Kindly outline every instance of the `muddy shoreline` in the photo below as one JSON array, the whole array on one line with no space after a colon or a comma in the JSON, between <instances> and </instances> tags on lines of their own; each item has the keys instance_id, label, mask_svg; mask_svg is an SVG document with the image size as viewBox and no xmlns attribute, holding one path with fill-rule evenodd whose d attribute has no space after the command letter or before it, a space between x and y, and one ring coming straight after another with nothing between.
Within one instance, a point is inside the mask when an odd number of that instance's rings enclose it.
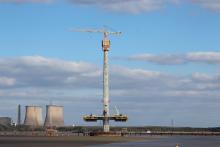
<instances>
[{"instance_id":1,"label":"muddy shoreline","mask_svg":"<svg viewBox=\"0 0 220 147\"><path fill-rule=\"evenodd\" d=\"M0 147L81 147L95 145L105 144L114 143L127 142L145 140L151 140L154 138L150 137L100 137L80 136L72 136L66 137L68 136L62 137L30 137L8 136L1 136L0 139Z\"/></svg>"}]
</instances>

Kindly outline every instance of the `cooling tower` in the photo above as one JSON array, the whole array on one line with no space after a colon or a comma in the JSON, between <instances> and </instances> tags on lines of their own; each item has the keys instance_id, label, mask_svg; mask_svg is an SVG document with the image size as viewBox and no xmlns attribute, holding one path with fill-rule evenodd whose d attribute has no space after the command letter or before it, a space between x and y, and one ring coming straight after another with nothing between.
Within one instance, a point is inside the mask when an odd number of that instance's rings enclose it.
<instances>
[{"instance_id":1,"label":"cooling tower","mask_svg":"<svg viewBox=\"0 0 220 147\"><path fill-rule=\"evenodd\" d=\"M49 126L55 126L57 127L64 126L63 108L62 106L51 105L47 105L46 108L46 116L44 126L48 127Z\"/></svg>"},{"instance_id":2,"label":"cooling tower","mask_svg":"<svg viewBox=\"0 0 220 147\"><path fill-rule=\"evenodd\" d=\"M42 108L38 106L26 106L26 112L25 116L24 125L33 126L35 127L42 126Z\"/></svg>"}]
</instances>

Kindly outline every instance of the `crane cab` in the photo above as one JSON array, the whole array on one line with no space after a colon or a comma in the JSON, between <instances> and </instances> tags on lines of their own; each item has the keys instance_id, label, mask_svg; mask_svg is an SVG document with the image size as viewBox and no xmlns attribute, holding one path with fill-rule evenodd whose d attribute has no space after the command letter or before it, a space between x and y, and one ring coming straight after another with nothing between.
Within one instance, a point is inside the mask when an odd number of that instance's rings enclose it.
<instances>
[{"instance_id":1,"label":"crane cab","mask_svg":"<svg viewBox=\"0 0 220 147\"><path fill-rule=\"evenodd\" d=\"M102 40L102 45L103 51L109 51L110 45L110 40L106 38Z\"/></svg>"}]
</instances>

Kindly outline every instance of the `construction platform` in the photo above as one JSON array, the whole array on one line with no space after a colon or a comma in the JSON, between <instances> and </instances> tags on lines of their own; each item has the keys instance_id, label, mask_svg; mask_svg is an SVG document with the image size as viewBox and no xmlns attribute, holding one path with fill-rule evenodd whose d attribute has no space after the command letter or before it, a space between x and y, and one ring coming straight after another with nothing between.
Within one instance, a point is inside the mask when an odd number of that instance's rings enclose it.
<instances>
[{"instance_id":1,"label":"construction platform","mask_svg":"<svg viewBox=\"0 0 220 147\"><path fill-rule=\"evenodd\" d=\"M103 116L98 116L94 115L90 114L92 115L87 115L83 117L84 121L91 122L95 122L99 120L103 120L107 117ZM108 118L109 120L113 120L119 122L124 122L128 120L128 117L125 115L119 114L121 115L117 115L109 116Z\"/></svg>"}]
</instances>

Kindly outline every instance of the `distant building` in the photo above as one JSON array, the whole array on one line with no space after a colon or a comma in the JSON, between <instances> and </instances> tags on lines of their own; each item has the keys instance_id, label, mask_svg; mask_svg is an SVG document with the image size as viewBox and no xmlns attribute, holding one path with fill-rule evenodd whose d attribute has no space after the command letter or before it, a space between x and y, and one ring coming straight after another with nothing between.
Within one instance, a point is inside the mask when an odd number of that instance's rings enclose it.
<instances>
[{"instance_id":1,"label":"distant building","mask_svg":"<svg viewBox=\"0 0 220 147\"><path fill-rule=\"evenodd\" d=\"M12 122L12 119L9 117L0 117L0 125L10 126Z\"/></svg>"},{"instance_id":2,"label":"distant building","mask_svg":"<svg viewBox=\"0 0 220 147\"><path fill-rule=\"evenodd\" d=\"M47 105L46 108L46 116L44 126L47 127L59 127L64 126L64 121L63 110L63 106L51 105Z\"/></svg>"},{"instance_id":3,"label":"distant building","mask_svg":"<svg viewBox=\"0 0 220 147\"><path fill-rule=\"evenodd\" d=\"M42 108L39 106L26 106L26 112L25 116L24 125L28 126L37 127L42 126Z\"/></svg>"}]
</instances>

